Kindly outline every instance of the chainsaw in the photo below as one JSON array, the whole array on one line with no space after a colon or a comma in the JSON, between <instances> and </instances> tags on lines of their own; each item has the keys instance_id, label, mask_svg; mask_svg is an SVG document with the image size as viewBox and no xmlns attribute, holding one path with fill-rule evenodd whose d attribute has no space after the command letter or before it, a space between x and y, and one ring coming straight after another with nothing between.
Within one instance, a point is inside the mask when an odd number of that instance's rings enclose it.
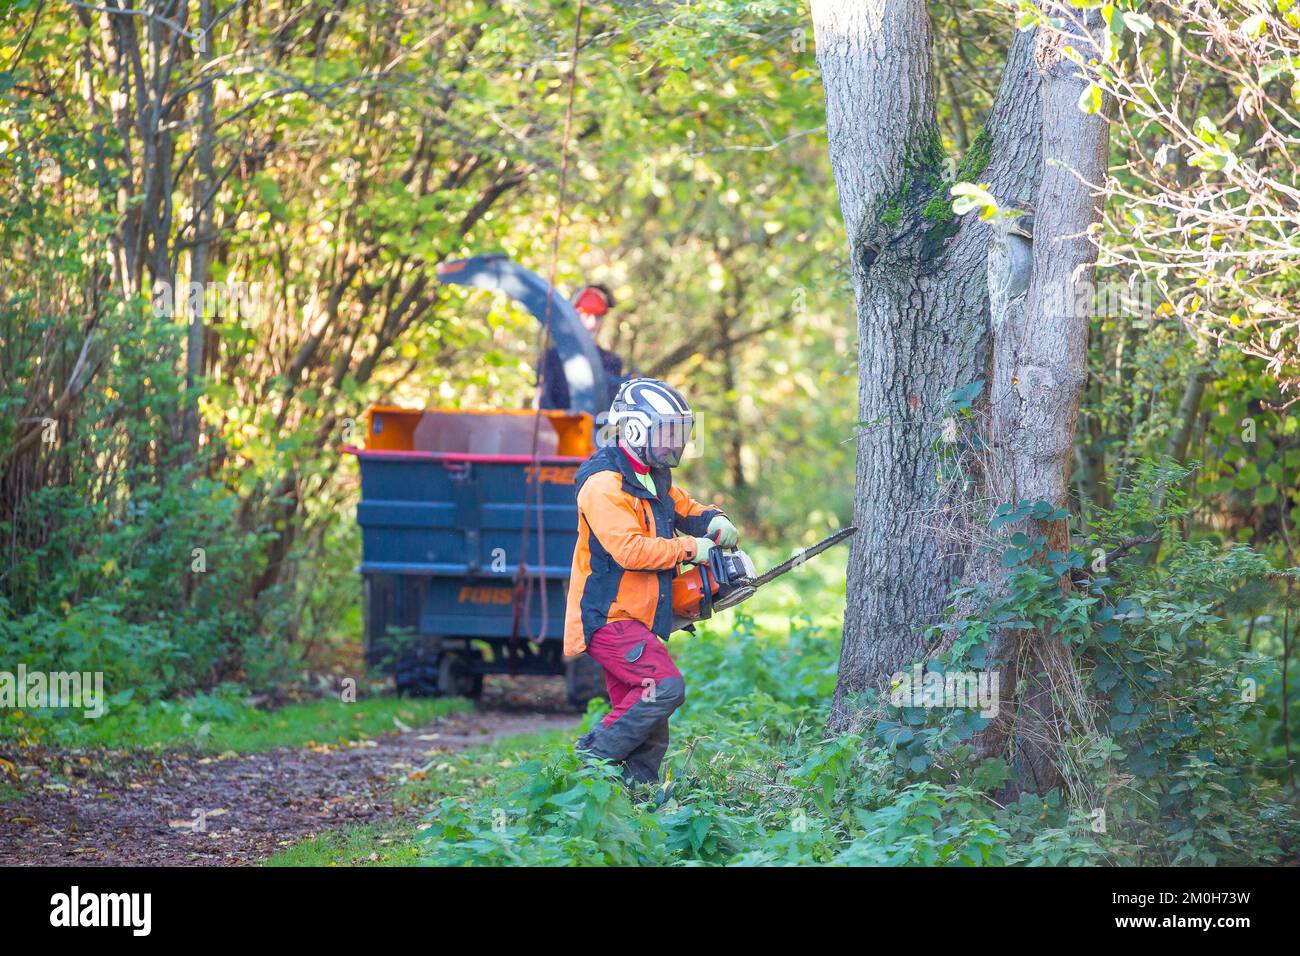
<instances>
[{"instance_id":1,"label":"chainsaw","mask_svg":"<svg viewBox=\"0 0 1300 956\"><path fill-rule=\"evenodd\" d=\"M711 549L707 560L676 576L672 583L673 630L693 631L694 624L708 619L715 613L735 606L752 597L759 588L854 534L858 528L850 527L840 530L806 549L802 549L786 560L761 575L757 574L752 559L741 550L725 551L719 547Z\"/></svg>"}]
</instances>

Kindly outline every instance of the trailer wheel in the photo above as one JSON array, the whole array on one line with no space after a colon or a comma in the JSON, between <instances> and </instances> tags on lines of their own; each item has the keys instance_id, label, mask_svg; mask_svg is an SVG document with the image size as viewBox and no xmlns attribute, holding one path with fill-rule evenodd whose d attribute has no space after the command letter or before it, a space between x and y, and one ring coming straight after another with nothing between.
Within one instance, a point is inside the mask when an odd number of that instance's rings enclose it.
<instances>
[{"instance_id":1,"label":"trailer wheel","mask_svg":"<svg viewBox=\"0 0 1300 956\"><path fill-rule=\"evenodd\" d=\"M588 702L604 693L605 685L602 668L590 655L585 654L565 663L566 698L571 706L584 711Z\"/></svg>"},{"instance_id":2,"label":"trailer wheel","mask_svg":"<svg viewBox=\"0 0 1300 956\"><path fill-rule=\"evenodd\" d=\"M483 687L483 674L472 672L472 664L482 659L481 651L473 650L467 653L459 651L445 651L441 656L438 673L438 691L440 695L464 697L474 700L481 698Z\"/></svg>"},{"instance_id":3,"label":"trailer wheel","mask_svg":"<svg viewBox=\"0 0 1300 956\"><path fill-rule=\"evenodd\" d=\"M430 697L439 696L439 654L426 648L420 647L402 652L397 661L394 672L395 685L399 696Z\"/></svg>"}]
</instances>

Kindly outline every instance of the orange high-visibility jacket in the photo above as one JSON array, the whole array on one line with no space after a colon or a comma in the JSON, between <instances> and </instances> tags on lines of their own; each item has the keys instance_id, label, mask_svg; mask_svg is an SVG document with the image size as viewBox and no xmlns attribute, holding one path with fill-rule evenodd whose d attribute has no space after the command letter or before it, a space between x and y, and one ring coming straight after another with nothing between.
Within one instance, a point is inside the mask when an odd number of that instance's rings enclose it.
<instances>
[{"instance_id":1,"label":"orange high-visibility jacket","mask_svg":"<svg viewBox=\"0 0 1300 956\"><path fill-rule=\"evenodd\" d=\"M671 583L677 566L695 556L695 537L705 536L709 522L723 511L701 504L673 485L668 468L655 468L650 472L659 495L652 495L638 479L627 456L615 445L598 450L580 466L574 478L579 510L578 535L568 588L564 654L567 658L583 653L593 632L612 620L636 620L664 639L672 631ZM676 530L691 537L674 537Z\"/></svg>"}]
</instances>

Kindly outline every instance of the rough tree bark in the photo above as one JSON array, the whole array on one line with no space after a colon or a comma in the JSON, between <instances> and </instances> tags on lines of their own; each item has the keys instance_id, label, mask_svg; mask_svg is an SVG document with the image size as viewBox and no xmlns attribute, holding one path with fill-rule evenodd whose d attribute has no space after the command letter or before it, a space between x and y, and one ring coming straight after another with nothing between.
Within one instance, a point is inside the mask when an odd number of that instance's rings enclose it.
<instances>
[{"instance_id":1,"label":"rough tree bark","mask_svg":"<svg viewBox=\"0 0 1300 956\"><path fill-rule=\"evenodd\" d=\"M949 394L983 374L988 359L986 265L988 225L972 217L953 219L948 202L949 175L937 130L929 16L925 0L813 0L812 13L826 99L830 154L849 242L859 335L859 430L855 508L856 535L850 553L844 638L830 727L841 730L855 725L852 695L881 685L894 673L925 654L924 629L939 620L964 563L963 551L943 532L936 446ZM1014 35L1000 89L982 134L976 137L956 175L986 182L998 201L1020 207L1032 199L1040 164L1038 76L1032 61L1035 31Z\"/></svg>"},{"instance_id":2,"label":"rough tree bark","mask_svg":"<svg viewBox=\"0 0 1300 956\"><path fill-rule=\"evenodd\" d=\"M995 503L1046 502L1056 509L1067 509L1069 482L1080 405L1086 381L1089 320L1096 251L1093 233L1101 218L1101 192L1107 171L1108 125L1102 112L1086 114L1076 106L1089 83L1063 49L1091 50L1106 29L1099 12L1056 7L1065 27L1039 36L1035 59L1041 78L1042 168L1033 217L999 222L988 250L992 355L988 378L988 425L980 455L984 499ZM1001 670L1001 687L1014 694L979 740L983 754L1009 756L1020 784L1042 792L1063 782L1059 769L1061 742L1090 729L1089 716L1068 650L1052 633L1005 629L992 636L989 656ZM1032 518L1006 525L995 539L972 556L967 571L968 582L990 584L996 595L1008 573L1000 560L1006 537L1018 533L1045 538L1045 549L1064 552L1070 549L1069 519L1041 521ZM1027 275L1017 275L1018 263L1030 265ZM1071 587L1068 573L1059 582L1063 589Z\"/></svg>"}]
</instances>

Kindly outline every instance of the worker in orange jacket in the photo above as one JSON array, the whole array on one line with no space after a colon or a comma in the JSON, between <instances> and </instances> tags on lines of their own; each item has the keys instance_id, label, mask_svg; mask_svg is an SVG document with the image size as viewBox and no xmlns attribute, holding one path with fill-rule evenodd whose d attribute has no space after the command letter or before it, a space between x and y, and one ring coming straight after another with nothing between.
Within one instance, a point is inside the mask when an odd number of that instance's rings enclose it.
<instances>
[{"instance_id":1,"label":"worker in orange jacket","mask_svg":"<svg viewBox=\"0 0 1300 956\"><path fill-rule=\"evenodd\" d=\"M679 465L695 422L690 407L676 390L657 380L635 378L622 384L611 406L608 421L618 440L599 449L579 467L575 479L579 512L578 535L569 583L564 648L566 658L586 652L602 665L612 709L601 725L578 741L579 751L622 764L629 783L655 783L669 742L668 718L685 700L684 679L665 648L672 624L671 581L680 563L705 563L712 546L735 547L740 534L721 509L706 507L672 484L671 469Z\"/></svg>"}]
</instances>

